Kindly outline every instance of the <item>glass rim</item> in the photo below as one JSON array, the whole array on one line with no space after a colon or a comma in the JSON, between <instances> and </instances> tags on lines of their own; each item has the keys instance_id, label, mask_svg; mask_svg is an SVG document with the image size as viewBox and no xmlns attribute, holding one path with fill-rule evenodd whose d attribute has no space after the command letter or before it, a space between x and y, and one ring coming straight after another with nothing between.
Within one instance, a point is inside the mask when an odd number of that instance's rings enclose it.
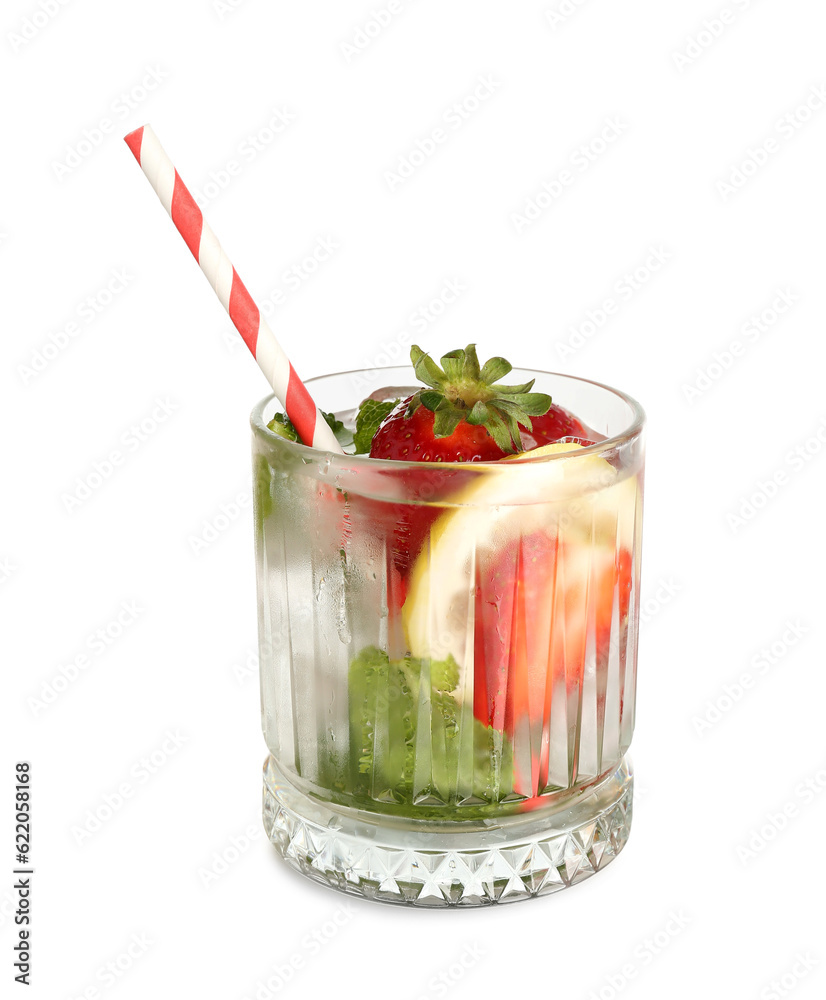
<instances>
[{"instance_id":1,"label":"glass rim","mask_svg":"<svg viewBox=\"0 0 826 1000\"><path fill-rule=\"evenodd\" d=\"M621 432L591 445L577 449L532 457L530 451L520 458L509 460L508 465L515 467L533 465L584 456L597 455L623 445L640 436L645 427L646 415L640 403L633 397L619 389L597 381L563 373L514 366L515 370L538 376L544 375L594 386L619 398L630 407L632 416L629 425ZM273 444L289 448L305 461L345 461L350 468L368 467L375 470L383 468L396 471L406 468L421 470L422 462L372 458L366 454L338 453L312 447L277 434L268 428L263 415L274 399L283 412L284 408L273 391L254 405L250 415L250 422L253 432ZM410 364L325 373L306 380L306 386L334 377L358 376L368 372L414 371ZM428 462L428 466L453 470L480 467L500 466L501 460L483 462Z\"/></svg>"}]
</instances>

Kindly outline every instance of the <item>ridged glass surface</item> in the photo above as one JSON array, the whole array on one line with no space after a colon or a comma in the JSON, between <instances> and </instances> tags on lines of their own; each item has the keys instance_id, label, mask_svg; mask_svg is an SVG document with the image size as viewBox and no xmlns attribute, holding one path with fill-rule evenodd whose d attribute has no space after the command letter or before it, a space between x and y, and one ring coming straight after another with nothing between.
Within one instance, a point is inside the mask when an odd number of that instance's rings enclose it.
<instances>
[{"instance_id":1,"label":"ridged glass surface","mask_svg":"<svg viewBox=\"0 0 826 1000\"><path fill-rule=\"evenodd\" d=\"M375 462L362 457L323 457L257 428L254 437L255 501L261 653L262 720L267 745L281 773L303 793L330 803L414 819L462 821L532 812L616 771L631 741L634 721L643 455L639 429L603 448L573 449L543 460L460 466ZM604 389L585 383L581 417L610 437L627 415L599 402Z\"/></svg>"},{"instance_id":2,"label":"ridged glass surface","mask_svg":"<svg viewBox=\"0 0 826 1000\"><path fill-rule=\"evenodd\" d=\"M441 828L431 833L365 824L362 812L356 818L334 812L301 796L281 775L273 759L269 757L264 774L264 825L268 836L287 863L309 878L340 890L379 901L427 907L474 906L511 902L555 893L587 879L610 863L626 845L632 820L632 777L624 765L551 819L523 819L505 829L474 828L473 823L445 835Z\"/></svg>"}]
</instances>

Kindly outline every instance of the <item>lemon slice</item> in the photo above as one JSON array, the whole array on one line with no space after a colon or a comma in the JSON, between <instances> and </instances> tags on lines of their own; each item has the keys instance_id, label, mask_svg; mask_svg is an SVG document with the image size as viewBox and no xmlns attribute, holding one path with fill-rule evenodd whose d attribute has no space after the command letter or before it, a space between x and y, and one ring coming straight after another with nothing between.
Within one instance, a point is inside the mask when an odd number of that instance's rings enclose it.
<instances>
[{"instance_id":1,"label":"lemon slice","mask_svg":"<svg viewBox=\"0 0 826 1000\"><path fill-rule=\"evenodd\" d=\"M451 507L437 519L412 569L402 615L408 646L413 656L440 660L452 655L460 666L459 692L466 691L465 667L472 666L474 646L474 612L477 575L485 572L495 554L522 538L540 531L564 543L567 554L569 584L572 574L588 575L595 546L602 561L620 546L632 549L638 494L637 476L622 478L615 468L599 455L577 455L583 446L570 443L556 443L489 465L451 499ZM548 457L568 453L551 461L519 463L519 459Z\"/></svg>"}]
</instances>

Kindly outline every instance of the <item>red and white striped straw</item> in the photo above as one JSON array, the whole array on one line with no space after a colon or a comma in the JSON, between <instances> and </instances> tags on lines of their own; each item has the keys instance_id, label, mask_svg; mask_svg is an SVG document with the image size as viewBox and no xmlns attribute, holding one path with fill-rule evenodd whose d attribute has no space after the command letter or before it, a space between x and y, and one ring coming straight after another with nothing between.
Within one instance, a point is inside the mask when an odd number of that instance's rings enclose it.
<instances>
[{"instance_id":1,"label":"red and white striped straw","mask_svg":"<svg viewBox=\"0 0 826 1000\"><path fill-rule=\"evenodd\" d=\"M258 364L266 376L303 442L315 448L341 453L342 449L320 411L312 399L214 234L204 219L203 214L149 125L145 125L125 136L125 141L132 151L146 176Z\"/></svg>"}]
</instances>

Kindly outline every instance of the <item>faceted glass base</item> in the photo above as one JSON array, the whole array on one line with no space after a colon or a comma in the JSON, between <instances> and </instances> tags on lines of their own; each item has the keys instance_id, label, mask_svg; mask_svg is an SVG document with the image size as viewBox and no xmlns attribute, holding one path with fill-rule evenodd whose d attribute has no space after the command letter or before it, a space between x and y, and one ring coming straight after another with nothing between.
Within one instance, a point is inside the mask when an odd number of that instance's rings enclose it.
<instances>
[{"instance_id":1,"label":"faceted glass base","mask_svg":"<svg viewBox=\"0 0 826 1000\"><path fill-rule=\"evenodd\" d=\"M321 802L302 793L284 777L271 756L264 767L263 817L266 834L287 862L309 878L345 892L380 901L435 907L487 905L546 895L583 881L612 861L626 844L632 819L633 776L627 758L613 774L560 804L495 821L445 822L400 820Z\"/></svg>"}]
</instances>

